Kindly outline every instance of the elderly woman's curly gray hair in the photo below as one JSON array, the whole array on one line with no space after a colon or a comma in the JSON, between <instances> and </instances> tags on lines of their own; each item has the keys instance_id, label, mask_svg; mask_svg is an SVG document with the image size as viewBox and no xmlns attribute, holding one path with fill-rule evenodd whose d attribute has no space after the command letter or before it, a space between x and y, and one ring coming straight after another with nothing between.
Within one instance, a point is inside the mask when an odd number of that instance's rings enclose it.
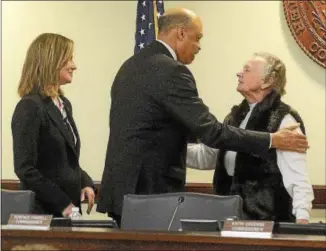
<instances>
[{"instance_id":1,"label":"elderly woman's curly gray hair","mask_svg":"<svg viewBox=\"0 0 326 251\"><path fill-rule=\"evenodd\" d=\"M265 52L258 52L253 54L255 55L253 56L264 58L266 62L265 66L263 70L263 75L264 81L270 83L273 89L278 92L281 96L285 94L286 93L285 89L286 81L286 68L284 64L279 58L272 54Z\"/></svg>"}]
</instances>

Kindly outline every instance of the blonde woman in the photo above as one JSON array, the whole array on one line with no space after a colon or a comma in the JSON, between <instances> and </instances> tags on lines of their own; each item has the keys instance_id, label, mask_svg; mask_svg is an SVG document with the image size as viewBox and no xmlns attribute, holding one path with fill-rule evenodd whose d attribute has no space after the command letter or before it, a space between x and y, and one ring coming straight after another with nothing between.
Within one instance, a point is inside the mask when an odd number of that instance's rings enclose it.
<instances>
[{"instance_id":1,"label":"blonde woman","mask_svg":"<svg viewBox=\"0 0 326 251\"><path fill-rule=\"evenodd\" d=\"M77 128L73 118L71 102L62 94L61 86L72 82L73 72L77 69L73 59L74 41L58 34L45 33L38 36L32 43L28 49L19 84L18 91L21 98L15 109L12 120L12 129L15 172L21 182L21 189L26 189L34 191L36 195L35 213L44 213L56 216L69 216L74 206L80 208L81 200L87 197L89 201L89 211L94 203L95 192L93 181L86 172L81 169L79 164L80 140Z\"/></svg>"}]
</instances>

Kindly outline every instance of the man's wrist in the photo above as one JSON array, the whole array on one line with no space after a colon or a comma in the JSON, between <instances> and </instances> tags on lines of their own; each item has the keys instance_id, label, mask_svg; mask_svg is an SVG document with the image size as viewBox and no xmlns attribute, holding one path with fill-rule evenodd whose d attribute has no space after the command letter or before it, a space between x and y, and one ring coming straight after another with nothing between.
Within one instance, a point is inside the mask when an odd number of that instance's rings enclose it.
<instances>
[{"instance_id":1,"label":"man's wrist","mask_svg":"<svg viewBox=\"0 0 326 251\"><path fill-rule=\"evenodd\" d=\"M306 209L300 208L302 209L297 209L296 215L296 219L300 219L309 220L309 213Z\"/></svg>"}]
</instances>

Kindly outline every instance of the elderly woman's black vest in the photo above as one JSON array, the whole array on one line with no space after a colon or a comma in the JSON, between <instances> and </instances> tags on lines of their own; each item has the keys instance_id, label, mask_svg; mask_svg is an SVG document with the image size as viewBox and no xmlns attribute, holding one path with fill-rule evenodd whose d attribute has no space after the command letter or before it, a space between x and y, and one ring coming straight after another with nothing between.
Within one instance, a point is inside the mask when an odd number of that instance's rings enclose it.
<instances>
[{"instance_id":1,"label":"elderly woman's black vest","mask_svg":"<svg viewBox=\"0 0 326 251\"><path fill-rule=\"evenodd\" d=\"M214 176L213 184L216 194L223 195L236 194L241 196L243 200L243 204L244 218L254 220L292 221L296 220L292 213L292 201L283 184L282 176L277 164L277 157L275 148L270 150L267 158L263 158L242 153L238 153L236 158L234 176L232 177L227 174L224 164L224 159L226 150L220 149ZM279 95L273 91L254 107L245 129L272 133L277 131L280 125L282 120L286 114L291 114L297 122L301 123L301 129L305 134L305 129L302 120L297 112L289 106L281 101ZM245 100L238 106L234 106L224 122L229 125L239 127L249 110L248 102Z\"/></svg>"}]
</instances>

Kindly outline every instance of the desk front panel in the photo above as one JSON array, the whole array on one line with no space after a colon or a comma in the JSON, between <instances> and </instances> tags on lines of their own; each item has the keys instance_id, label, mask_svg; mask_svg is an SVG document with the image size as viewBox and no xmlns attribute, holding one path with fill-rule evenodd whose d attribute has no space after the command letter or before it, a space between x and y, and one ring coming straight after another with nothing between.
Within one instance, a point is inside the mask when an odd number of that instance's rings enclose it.
<instances>
[{"instance_id":1,"label":"desk front panel","mask_svg":"<svg viewBox=\"0 0 326 251\"><path fill-rule=\"evenodd\" d=\"M291 251L295 250L299 251L326 250L326 236L287 235L274 235L272 239L250 238L241 238L221 237L219 233L215 232L140 232L124 231L117 229L93 228L53 228L47 231L31 230L11 230L2 225L1 237L2 243L2 250L9 250L16 245L31 244L48 244L61 250L219 250L246 251L250 250L279 251Z\"/></svg>"}]
</instances>

